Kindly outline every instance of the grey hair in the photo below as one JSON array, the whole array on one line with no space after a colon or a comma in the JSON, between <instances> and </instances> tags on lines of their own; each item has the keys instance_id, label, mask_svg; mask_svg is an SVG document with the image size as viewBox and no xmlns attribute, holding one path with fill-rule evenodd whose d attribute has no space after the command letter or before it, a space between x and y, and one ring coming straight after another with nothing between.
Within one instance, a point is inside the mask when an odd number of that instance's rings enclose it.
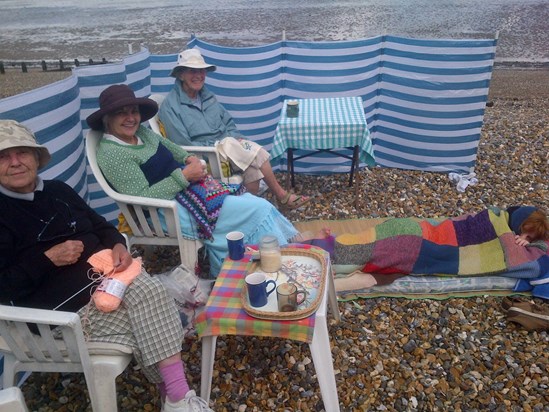
<instances>
[{"instance_id":1,"label":"grey hair","mask_svg":"<svg viewBox=\"0 0 549 412\"><path fill-rule=\"evenodd\" d=\"M188 68L181 66L180 66L175 69L174 68L174 72L175 76L179 78L180 75L185 72Z\"/></svg>"},{"instance_id":2,"label":"grey hair","mask_svg":"<svg viewBox=\"0 0 549 412\"><path fill-rule=\"evenodd\" d=\"M34 148L33 152L34 152L35 157L38 163L40 164L41 150L37 148Z\"/></svg>"},{"instance_id":3,"label":"grey hair","mask_svg":"<svg viewBox=\"0 0 549 412\"><path fill-rule=\"evenodd\" d=\"M106 133L108 133L108 126L109 118L109 114L105 114L102 118L103 130Z\"/></svg>"}]
</instances>

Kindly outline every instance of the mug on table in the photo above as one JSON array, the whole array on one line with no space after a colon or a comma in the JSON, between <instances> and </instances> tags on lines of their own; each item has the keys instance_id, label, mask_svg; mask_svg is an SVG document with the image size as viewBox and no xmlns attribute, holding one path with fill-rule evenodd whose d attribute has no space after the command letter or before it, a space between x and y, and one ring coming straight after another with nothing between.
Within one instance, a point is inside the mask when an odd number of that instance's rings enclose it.
<instances>
[{"instance_id":1,"label":"mug on table","mask_svg":"<svg viewBox=\"0 0 549 412\"><path fill-rule=\"evenodd\" d=\"M259 272L255 272L246 276L245 280L248 293L249 301L251 306L256 307L261 307L266 305L268 301L268 297L276 288L276 282L273 280L267 280L266 274ZM269 285L273 285L271 289L267 290Z\"/></svg>"},{"instance_id":2,"label":"mug on table","mask_svg":"<svg viewBox=\"0 0 549 412\"><path fill-rule=\"evenodd\" d=\"M241 260L244 256L245 251L244 240L244 233L237 231L231 231L226 236L228 247L229 253L229 257L233 260Z\"/></svg>"},{"instance_id":3,"label":"mug on table","mask_svg":"<svg viewBox=\"0 0 549 412\"><path fill-rule=\"evenodd\" d=\"M283 283L276 288L277 292L278 310L281 312L292 312L297 310L299 305L305 301L306 296L306 292L303 290L299 290L295 284L291 283ZM298 296L301 295L301 298Z\"/></svg>"}]
</instances>

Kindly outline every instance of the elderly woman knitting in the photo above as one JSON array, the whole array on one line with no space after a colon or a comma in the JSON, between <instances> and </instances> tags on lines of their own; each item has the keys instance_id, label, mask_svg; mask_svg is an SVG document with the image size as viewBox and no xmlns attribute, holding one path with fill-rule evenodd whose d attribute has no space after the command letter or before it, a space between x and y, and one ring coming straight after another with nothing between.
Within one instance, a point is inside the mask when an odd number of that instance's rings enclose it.
<instances>
[{"instance_id":1,"label":"elderly woman knitting","mask_svg":"<svg viewBox=\"0 0 549 412\"><path fill-rule=\"evenodd\" d=\"M89 340L122 344L132 347L134 356L145 375L150 381L158 384L161 393L165 398L163 412L211 411L204 400L198 398L188 386L180 353L183 336L182 326L173 299L169 298L162 284L143 272L140 259L133 259L126 249L124 239L114 227L92 210L74 190L61 181L43 180L38 176L38 169L45 166L51 158L47 148L38 144L30 130L13 120L0 120L0 249L0 304L77 312L88 320L82 325ZM89 278L89 274L97 270L109 272L110 278ZM115 282L124 288L115 293L107 286Z\"/></svg>"},{"instance_id":2,"label":"elderly woman knitting","mask_svg":"<svg viewBox=\"0 0 549 412\"><path fill-rule=\"evenodd\" d=\"M100 94L100 109L86 119L92 129L105 131L98 148L97 157L98 163L110 184L119 192L131 195L177 200L182 230L186 237L203 239L210 261L211 274L216 277L228 250L225 235L232 231L244 232L244 243L256 245L265 234L275 235L281 245L298 239L298 232L288 220L268 201L248 193L243 193L242 187L220 183L207 174L206 168L198 159L167 139L163 138L140 124L155 115L158 109L156 102L147 98L136 98L134 93L127 85L112 85Z\"/></svg>"},{"instance_id":3,"label":"elderly woman knitting","mask_svg":"<svg viewBox=\"0 0 549 412\"><path fill-rule=\"evenodd\" d=\"M217 100L214 94L205 87L206 73L216 70L216 66L205 62L198 49L188 49L179 54L177 65L173 69L170 75L176 78L174 86L162 104L159 113L160 120L168 138L179 145L190 145L215 146L220 155L229 162L233 170L242 171L245 186L252 194L257 194L260 180L263 179L275 197L280 207L288 209L296 209L310 201L310 197L294 194L283 189L273 173L269 160L269 153L255 142L248 140L239 132L231 115Z\"/></svg>"}]
</instances>

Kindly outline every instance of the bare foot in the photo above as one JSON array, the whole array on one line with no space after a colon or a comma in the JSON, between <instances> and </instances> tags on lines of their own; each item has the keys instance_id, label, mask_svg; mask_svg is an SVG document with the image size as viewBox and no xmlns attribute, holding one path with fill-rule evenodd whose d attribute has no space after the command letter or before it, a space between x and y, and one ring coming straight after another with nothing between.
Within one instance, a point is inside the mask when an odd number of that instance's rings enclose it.
<instances>
[{"instance_id":1,"label":"bare foot","mask_svg":"<svg viewBox=\"0 0 549 412\"><path fill-rule=\"evenodd\" d=\"M300 233L295 236L293 240L296 242L304 242L313 240L318 239L325 239L331 236L331 229L326 227L325 227L321 229L316 233L311 232L313 231L307 231Z\"/></svg>"},{"instance_id":2,"label":"bare foot","mask_svg":"<svg viewBox=\"0 0 549 412\"><path fill-rule=\"evenodd\" d=\"M378 284L376 280L371 274L362 272L358 270L348 275L349 276L334 279L335 290L338 292L346 291L350 291L364 289L372 287Z\"/></svg>"}]
</instances>

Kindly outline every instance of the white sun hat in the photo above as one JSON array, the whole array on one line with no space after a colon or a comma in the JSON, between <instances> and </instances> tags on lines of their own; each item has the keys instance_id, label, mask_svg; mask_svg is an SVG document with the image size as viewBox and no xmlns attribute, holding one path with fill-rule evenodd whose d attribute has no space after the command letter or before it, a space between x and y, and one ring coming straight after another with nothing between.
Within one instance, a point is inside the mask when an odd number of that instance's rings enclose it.
<instances>
[{"instance_id":1,"label":"white sun hat","mask_svg":"<svg viewBox=\"0 0 549 412\"><path fill-rule=\"evenodd\" d=\"M187 49L179 54L178 59L177 65L171 70L170 76L176 77L180 67L184 68L205 69L208 71L215 71L217 66L210 64L206 63L203 57L198 49Z\"/></svg>"},{"instance_id":2,"label":"white sun hat","mask_svg":"<svg viewBox=\"0 0 549 412\"><path fill-rule=\"evenodd\" d=\"M6 150L10 148L19 147L29 147L37 150L39 158L39 169L45 167L52 157L46 147L37 143L34 133L29 128L14 120L0 120L0 151Z\"/></svg>"}]
</instances>

